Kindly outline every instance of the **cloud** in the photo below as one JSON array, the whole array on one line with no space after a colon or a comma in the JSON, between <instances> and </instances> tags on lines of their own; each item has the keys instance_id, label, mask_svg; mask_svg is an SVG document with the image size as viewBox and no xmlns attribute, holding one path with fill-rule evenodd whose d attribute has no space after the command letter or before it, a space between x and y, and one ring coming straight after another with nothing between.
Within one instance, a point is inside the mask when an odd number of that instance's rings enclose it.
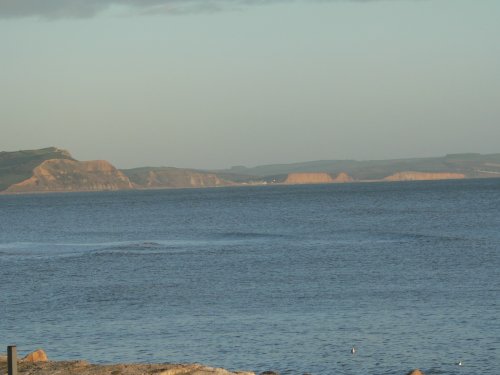
<instances>
[{"instance_id":1,"label":"cloud","mask_svg":"<svg viewBox=\"0 0 500 375\"><path fill-rule=\"evenodd\" d=\"M279 2L292 2L296 0L0 0L0 18L34 17L49 18L78 18L91 17L113 6L122 6L129 7L142 14L177 14L198 12L214 12L227 9L233 9L251 5L261 5ZM368 2L377 0L345 0L349 1ZM316 0L319 1L336 1L334 0Z\"/></svg>"}]
</instances>

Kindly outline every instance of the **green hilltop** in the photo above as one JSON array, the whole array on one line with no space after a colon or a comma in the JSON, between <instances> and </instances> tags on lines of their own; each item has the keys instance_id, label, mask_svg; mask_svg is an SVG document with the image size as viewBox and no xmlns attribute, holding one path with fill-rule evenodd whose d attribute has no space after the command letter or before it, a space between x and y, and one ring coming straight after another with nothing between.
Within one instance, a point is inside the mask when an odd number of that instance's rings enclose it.
<instances>
[{"instance_id":1,"label":"green hilltop","mask_svg":"<svg viewBox=\"0 0 500 375\"><path fill-rule=\"evenodd\" d=\"M33 150L25 150L10 152L0 152L0 192L6 189L10 186L30 178L34 169L46 160L55 159L65 159L74 160L68 151L53 147L46 148Z\"/></svg>"}]
</instances>

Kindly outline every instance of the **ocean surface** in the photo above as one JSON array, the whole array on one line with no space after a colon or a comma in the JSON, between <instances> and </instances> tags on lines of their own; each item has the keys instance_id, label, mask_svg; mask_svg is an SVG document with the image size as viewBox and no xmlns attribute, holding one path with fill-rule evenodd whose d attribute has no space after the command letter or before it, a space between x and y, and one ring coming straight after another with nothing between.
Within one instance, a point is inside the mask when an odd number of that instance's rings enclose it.
<instances>
[{"instance_id":1,"label":"ocean surface","mask_svg":"<svg viewBox=\"0 0 500 375\"><path fill-rule=\"evenodd\" d=\"M284 374L404 374L416 366L428 374L452 374L499 375L500 368L500 179L480 180L299 186L282 186L0 196L0 351L15 343L21 355L42 346L52 359L84 359L101 363L130 362L198 362L215 366L256 371L277 370ZM353 345L358 350L354 356L350 352Z\"/></svg>"}]
</instances>

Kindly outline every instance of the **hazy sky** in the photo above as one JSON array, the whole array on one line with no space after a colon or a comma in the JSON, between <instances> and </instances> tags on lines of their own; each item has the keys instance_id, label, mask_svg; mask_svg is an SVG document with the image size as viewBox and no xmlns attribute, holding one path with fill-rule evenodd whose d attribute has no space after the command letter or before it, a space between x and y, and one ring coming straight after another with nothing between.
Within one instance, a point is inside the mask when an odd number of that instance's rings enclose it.
<instances>
[{"instance_id":1,"label":"hazy sky","mask_svg":"<svg viewBox=\"0 0 500 375\"><path fill-rule=\"evenodd\" d=\"M145 165L210 168L323 159L375 159L440 155L459 152L500 153L500 0L330 0L275 0L0 0L0 151L56 146L69 149L78 160L107 159L121 168Z\"/></svg>"}]
</instances>

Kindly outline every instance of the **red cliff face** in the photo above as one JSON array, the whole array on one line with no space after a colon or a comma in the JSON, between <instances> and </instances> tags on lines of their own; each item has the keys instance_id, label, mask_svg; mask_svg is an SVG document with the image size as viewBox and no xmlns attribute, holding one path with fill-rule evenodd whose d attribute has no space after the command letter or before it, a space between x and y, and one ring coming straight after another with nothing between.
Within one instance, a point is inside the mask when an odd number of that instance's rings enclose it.
<instances>
[{"instance_id":1,"label":"red cliff face","mask_svg":"<svg viewBox=\"0 0 500 375\"><path fill-rule=\"evenodd\" d=\"M328 173L322 172L300 172L296 173L289 173L284 183L287 184L312 184L333 183L337 183L352 182L353 180L350 176L343 172L334 178Z\"/></svg>"},{"instance_id":2,"label":"red cliff face","mask_svg":"<svg viewBox=\"0 0 500 375\"><path fill-rule=\"evenodd\" d=\"M100 160L94 161L78 161L63 159L52 159L45 161L33 170L33 176L19 183L10 186L6 191L11 193L30 192L47 192L70 191L95 191L133 189L132 184L126 176L107 161Z\"/></svg>"},{"instance_id":3,"label":"red cliff face","mask_svg":"<svg viewBox=\"0 0 500 375\"><path fill-rule=\"evenodd\" d=\"M399 172L392 175L388 176L383 179L385 181L407 181L430 180L434 180L457 179L462 179L466 177L464 174L458 173L435 173L421 172L406 171L402 172Z\"/></svg>"},{"instance_id":4,"label":"red cliff face","mask_svg":"<svg viewBox=\"0 0 500 375\"><path fill-rule=\"evenodd\" d=\"M287 184L306 184L327 183L333 183L334 181L330 174L317 172L318 173L289 173L284 183Z\"/></svg>"}]
</instances>

